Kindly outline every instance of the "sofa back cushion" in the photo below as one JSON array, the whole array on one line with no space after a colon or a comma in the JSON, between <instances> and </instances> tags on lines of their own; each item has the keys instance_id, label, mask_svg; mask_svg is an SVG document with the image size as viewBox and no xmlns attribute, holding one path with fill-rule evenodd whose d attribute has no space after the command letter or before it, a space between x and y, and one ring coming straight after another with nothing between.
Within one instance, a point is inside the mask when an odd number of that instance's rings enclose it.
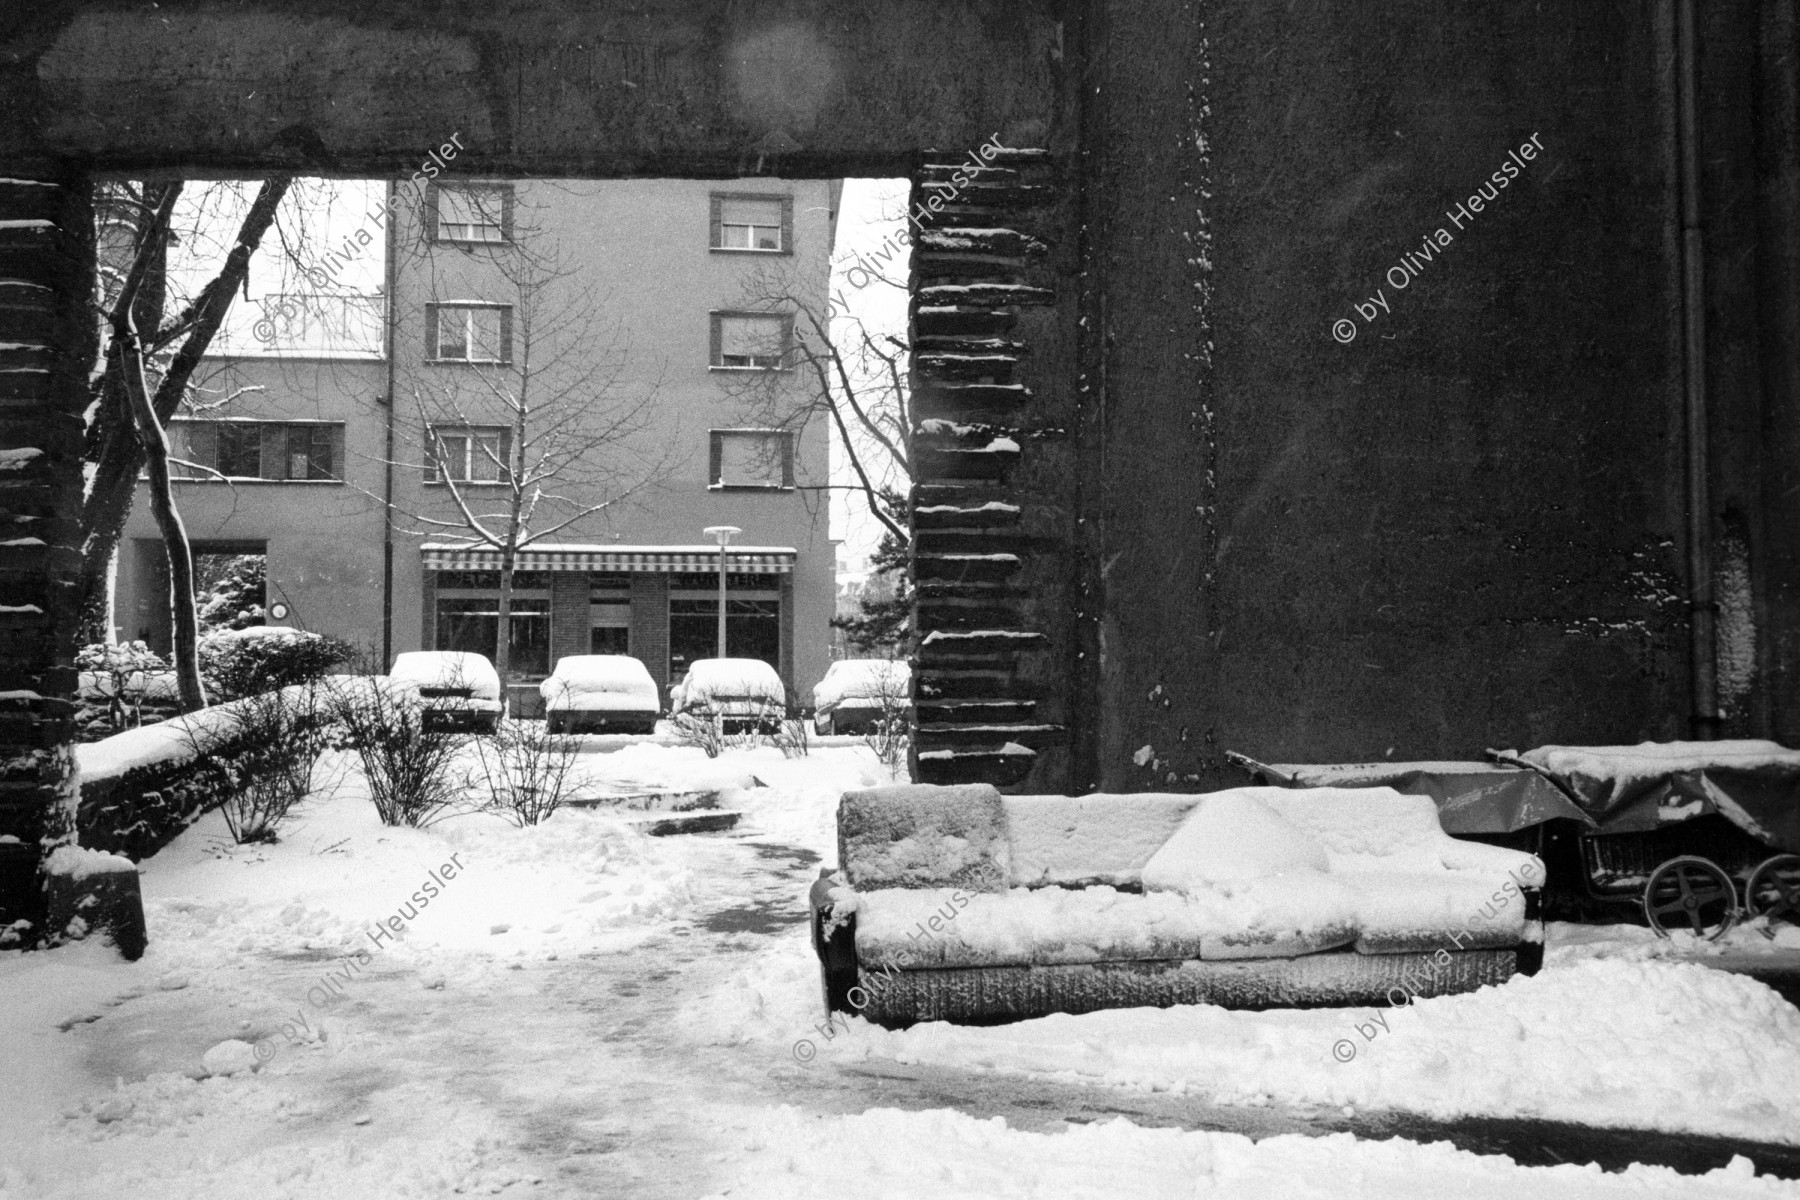
<instances>
[{"instance_id":1,"label":"sofa back cushion","mask_svg":"<svg viewBox=\"0 0 1800 1200\"><path fill-rule=\"evenodd\" d=\"M1169 840L1201 798L1194 794L1135 793L1079 796L1008 796L1003 798L1013 886L1136 886L1144 864Z\"/></svg>"},{"instance_id":2,"label":"sofa back cushion","mask_svg":"<svg viewBox=\"0 0 1800 1200\"><path fill-rule=\"evenodd\" d=\"M846 792L838 809L839 863L852 886L860 890L879 888L961 888L968 891L1005 891L1009 882L1009 857L1001 795L992 785L900 785Z\"/></svg>"}]
</instances>

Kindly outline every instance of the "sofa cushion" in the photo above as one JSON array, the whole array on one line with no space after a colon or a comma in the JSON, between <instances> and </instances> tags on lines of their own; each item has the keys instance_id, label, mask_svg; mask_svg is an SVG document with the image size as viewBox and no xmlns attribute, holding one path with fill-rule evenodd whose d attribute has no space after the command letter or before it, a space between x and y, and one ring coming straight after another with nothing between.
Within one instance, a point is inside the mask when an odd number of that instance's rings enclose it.
<instances>
[{"instance_id":1,"label":"sofa cushion","mask_svg":"<svg viewBox=\"0 0 1800 1200\"><path fill-rule=\"evenodd\" d=\"M1355 895L1325 875L1298 873L1288 878L1193 893L1124 893L1111 887L1014 889L1003 893L976 893L955 889L883 889L858 893L855 899L857 956L869 967L922 968L1292 956L1348 945L1354 938Z\"/></svg>"},{"instance_id":2,"label":"sofa cushion","mask_svg":"<svg viewBox=\"0 0 1800 1200\"><path fill-rule=\"evenodd\" d=\"M989 784L947 786L903 785L846 792L840 804L838 822L840 864L854 888L960 888L972 891L1004 891L1008 881L1008 852L1000 794Z\"/></svg>"}]
</instances>

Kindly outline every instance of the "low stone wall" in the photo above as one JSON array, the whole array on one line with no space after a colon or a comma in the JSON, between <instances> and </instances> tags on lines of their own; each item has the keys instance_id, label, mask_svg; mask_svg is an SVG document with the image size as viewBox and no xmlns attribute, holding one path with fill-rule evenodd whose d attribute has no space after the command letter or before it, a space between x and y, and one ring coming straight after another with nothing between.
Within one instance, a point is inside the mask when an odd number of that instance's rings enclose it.
<instances>
[{"instance_id":1,"label":"low stone wall","mask_svg":"<svg viewBox=\"0 0 1800 1200\"><path fill-rule=\"evenodd\" d=\"M245 736L231 716L244 701L235 701L120 733L97 742L76 747L80 785L77 827L80 847L123 855L137 862L155 853L206 812L223 801L230 783L223 765L244 747Z\"/></svg>"},{"instance_id":2,"label":"low stone wall","mask_svg":"<svg viewBox=\"0 0 1800 1200\"><path fill-rule=\"evenodd\" d=\"M224 800L227 777L217 761L238 749L228 721L218 715L226 705L117 734L95 743L78 746L80 798L77 816L78 842L82 847L123 855L137 862L155 853L208 810Z\"/></svg>"}]
</instances>

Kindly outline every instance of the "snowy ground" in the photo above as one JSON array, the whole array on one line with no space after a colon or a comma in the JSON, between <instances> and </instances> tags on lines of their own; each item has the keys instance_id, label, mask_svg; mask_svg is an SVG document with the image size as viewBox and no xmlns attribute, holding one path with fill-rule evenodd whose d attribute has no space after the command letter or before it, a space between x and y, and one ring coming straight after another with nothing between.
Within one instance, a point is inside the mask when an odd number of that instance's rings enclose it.
<instances>
[{"instance_id":1,"label":"snowy ground","mask_svg":"<svg viewBox=\"0 0 1800 1200\"><path fill-rule=\"evenodd\" d=\"M1539 1117L1800 1144L1800 1012L1754 980L1669 959L1681 949L1628 932L1557 928L1540 976L1400 1010L1237 1013L1204 1007L1100 1013L991 1028L825 1028L804 920L804 889L835 857L834 808L839 791L886 778L867 749L834 743L795 761L763 749L706 760L692 749L624 740L582 764L596 790L717 790L747 818L730 836L647 839L602 810L567 810L536 830L470 815L419 832L380 827L353 774L307 808L278 846L232 848L215 814L144 865L152 947L135 965L96 945L0 956L0 1197L435 1197L455 1194L676 1196L1800 1196L1800 1185L1756 1176L1749 1160L1700 1178L1641 1166L1619 1175L1576 1166L1541 1168L1411 1141L1261 1134L1358 1111ZM1174 1129L1109 1117L1116 1110L1173 1114ZM1763 953L1769 941L1748 929L1727 953ZM369 933L392 916L405 933L373 942Z\"/></svg>"}]
</instances>

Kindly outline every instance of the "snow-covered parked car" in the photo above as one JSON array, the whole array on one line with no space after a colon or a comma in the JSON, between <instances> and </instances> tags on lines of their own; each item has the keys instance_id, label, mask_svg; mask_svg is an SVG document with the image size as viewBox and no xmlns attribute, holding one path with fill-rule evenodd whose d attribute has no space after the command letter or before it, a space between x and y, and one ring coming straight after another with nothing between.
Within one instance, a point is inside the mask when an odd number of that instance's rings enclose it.
<instances>
[{"instance_id":1,"label":"snow-covered parked car","mask_svg":"<svg viewBox=\"0 0 1800 1200\"><path fill-rule=\"evenodd\" d=\"M451 651L421 651L399 653L389 673L389 680L416 689L425 709L427 726L491 732L496 728L502 711L499 676L490 661L481 654Z\"/></svg>"},{"instance_id":2,"label":"snow-covered parked car","mask_svg":"<svg viewBox=\"0 0 1800 1200\"><path fill-rule=\"evenodd\" d=\"M661 710L659 688L643 663L634 657L622 655L579 655L560 658L552 674L539 685L549 730L558 733L652 733Z\"/></svg>"},{"instance_id":3,"label":"snow-covered parked car","mask_svg":"<svg viewBox=\"0 0 1800 1200\"><path fill-rule=\"evenodd\" d=\"M910 667L905 661L880 659L846 659L833 662L824 677L813 689L815 730L821 734L863 734L871 732L883 719L903 714L910 704Z\"/></svg>"},{"instance_id":4,"label":"snow-covered parked car","mask_svg":"<svg viewBox=\"0 0 1800 1200\"><path fill-rule=\"evenodd\" d=\"M698 660L690 664L686 677L671 689L671 715L719 715L728 732L754 728L772 733L786 715L786 694L782 681L772 666L758 659L723 658Z\"/></svg>"}]
</instances>

